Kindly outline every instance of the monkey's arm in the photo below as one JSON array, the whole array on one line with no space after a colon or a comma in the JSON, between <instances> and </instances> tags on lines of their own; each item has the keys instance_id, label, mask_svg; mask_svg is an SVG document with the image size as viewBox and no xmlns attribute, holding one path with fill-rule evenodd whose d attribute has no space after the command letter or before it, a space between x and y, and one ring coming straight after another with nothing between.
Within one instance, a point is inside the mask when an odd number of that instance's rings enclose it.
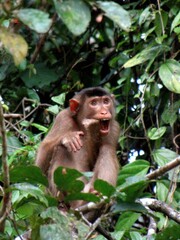
<instances>
[{"instance_id":1,"label":"monkey's arm","mask_svg":"<svg viewBox=\"0 0 180 240\"><path fill-rule=\"evenodd\" d=\"M54 150L55 147L61 144L64 145L69 152L79 150L82 146L82 142L80 137L84 134L82 131L78 131L78 127L75 121L71 115L69 109L65 109L58 114L51 129L45 138L40 145L37 155L36 160L36 165L40 167L44 173L47 173L52 157Z\"/></svg>"},{"instance_id":2,"label":"monkey's arm","mask_svg":"<svg viewBox=\"0 0 180 240\"><path fill-rule=\"evenodd\" d=\"M93 177L90 182L89 186L89 190L93 189L94 181L97 179L101 179L106 181L114 186L116 185L119 168L119 164L116 151L118 141L120 132L120 128L118 122L114 121L112 126L111 127L111 134L104 138L102 143L100 147L98 157L93 171L94 173Z\"/></svg>"},{"instance_id":3,"label":"monkey's arm","mask_svg":"<svg viewBox=\"0 0 180 240\"><path fill-rule=\"evenodd\" d=\"M97 179L101 179L106 181L114 186L116 185L119 168L119 165L116 152L116 149L110 145L103 145L100 149L98 158L94 169L94 173L93 177L91 181L92 187L93 185L95 180Z\"/></svg>"}]
</instances>

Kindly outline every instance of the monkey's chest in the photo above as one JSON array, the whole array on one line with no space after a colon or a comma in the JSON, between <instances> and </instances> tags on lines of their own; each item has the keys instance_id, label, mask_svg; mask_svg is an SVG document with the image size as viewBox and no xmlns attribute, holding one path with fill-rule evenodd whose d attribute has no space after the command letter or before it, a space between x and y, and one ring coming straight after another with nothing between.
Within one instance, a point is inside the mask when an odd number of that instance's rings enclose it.
<instances>
[{"instance_id":1,"label":"monkey's chest","mask_svg":"<svg viewBox=\"0 0 180 240\"><path fill-rule=\"evenodd\" d=\"M84 160L88 163L89 167L89 170L93 170L95 164L97 160L99 154L99 150L101 145L101 143L99 139L99 138L98 138L89 137L85 138L84 144L82 148L84 155Z\"/></svg>"}]
</instances>

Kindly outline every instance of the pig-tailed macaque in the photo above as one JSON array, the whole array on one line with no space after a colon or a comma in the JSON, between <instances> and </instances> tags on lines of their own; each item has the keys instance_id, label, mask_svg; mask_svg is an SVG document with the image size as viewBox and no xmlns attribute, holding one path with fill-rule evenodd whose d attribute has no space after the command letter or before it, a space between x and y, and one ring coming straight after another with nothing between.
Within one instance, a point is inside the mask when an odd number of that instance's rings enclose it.
<instances>
[{"instance_id":1,"label":"pig-tailed macaque","mask_svg":"<svg viewBox=\"0 0 180 240\"><path fill-rule=\"evenodd\" d=\"M86 88L76 94L69 102L69 107L58 114L50 131L40 145L37 155L36 163L48 177L49 183L49 189L55 197L58 192L53 180L53 174L57 167L61 166L76 169L81 172L93 171L93 178L87 183L85 179L83 179L85 185L84 192L93 192L93 187L95 179L101 179L106 181L114 186L116 185L117 178L119 167L116 151L120 131L119 126L115 118L114 96L102 88L98 87Z\"/></svg>"}]
</instances>

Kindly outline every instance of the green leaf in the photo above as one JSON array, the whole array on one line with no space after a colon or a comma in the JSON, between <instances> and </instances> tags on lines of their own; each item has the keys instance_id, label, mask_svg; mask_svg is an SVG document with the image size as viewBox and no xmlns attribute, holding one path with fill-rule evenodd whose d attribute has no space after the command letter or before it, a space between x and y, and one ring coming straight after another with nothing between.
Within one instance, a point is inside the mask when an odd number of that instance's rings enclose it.
<instances>
[{"instance_id":1,"label":"green leaf","mask_svg":"<svg viewBox=\"0 0 180 240\"><path fill-rule=\"evenodd\" d=\"M173 29L179 25L180 25L180 12L179 12L174 19L171 25L171 33Z\"/></svg>"},{"instance_id":2,"label":"green leaf","mask_svg":"<svg viewBox=\"0 0 180 240\"><path fill-rule=\"evenodd\" d=\"M55 96L51 98L53 102L54 101L56 103L57 103L62 106L63 104L64 106L65 98L66 94L64 93L61 94L57 96Z\"/></svg>"},{"instance_id":3,"label":"green leaf","mask_svg":"<svg viewBox=\"0 0 180 240\"><path fill-rule=\"evenodd\" d=\"M52 220L47 224L41 225L40 230L40 239L43 240L51 240L49 239L56 240L70 240L75 239L72 235L72 230L75 234L75 236L78 235L78 240L83 240L89 231L89 227L84 223L81 221L79 221L71 215L67 214L61 213L58 208L51 207L42 213L41 212L41 216L43 219Z\"/></svg>"},{"instance_id":4,"label":"green leaf","mask_svg":"<svg viewBox=\"0 0 180 240\"><path fill-rule=\"evenodd\" d=\"M128 164L121 169L118 178L118 186L126 182L127 178L132 177L136 177L137 179L137 176L142 177L144 177L148 170L150 165L148 161L142 160L137 160L133 162Z\"/></svg>"},{"instance_id":5,"label":"green leaf","mask_svg":"<svg viewBox=\"0 0 180 240\"><path fill-rule=\"evenodd\" d=\"M119 27L128 32L130 30L131 24L131 19L129 13L122 7L119 4L112 1L108 1L100 2L102 1L97 1L98 7L102 9L104 11L106 16L116 23Z\"/></svg>"},{"instance_id":6,"label":"green leaf","mask_svg":"<svg viewBox=\"0 0 180 240\"><path fill-rule=\"evenodd\" d=\"M161 167L165 165L167 163L175 159L178 155L174 152L168 149L167 149L163 148L165 149L159 149L154 151L153 154L154 159L158 164Z\"/></svg>"},{"instance_id":7,"label":"green leaf","mask_svg":"<svg viewBox=\"0 0 180 240\"><path fill-rule=\"evenodd\" d=\"M59 113L59 109L58 105L54 105L49 107L48 106L47 111L48 111L55 115L57 115Z\"/></svg>"},{"instance_id":8,"label":"green leaf","mask_svg":"<svg viewBox=\"0 0 180 240\"><path fill-rule=\"evenodd\" d=\"M27 9L20 9L17 13L17 17L26 25L30 28L34 30L39 33L45 33L49 30L53 20L49 19L49 14L44 12L40 10L29 8Z\"/></svg>"},{"instance_id":9,"label":"green leaf","mask_svg":"<svg viewBox=\"0 0 180 240\"><path fill-rule=\"evenodd\" d=\"M7 135L7 143L8 149L7 147L8 155L11 156L18 148L19 150L22 146L22 144L16 136ZM0 150L1 152L1 148Z\"/></svg>"},{"instance_id":10,"label":"green leaf","mask_svg":"<svg viewBox=\"0 0 180 240\"><path fill-rule=\"evenodd\" d=\"M157 188L156 192L157 190L157 194L158 200L160 200L166 202L167 200L167 198L169 190L169 186L167 187L163 182L157 181L156 188L157 186Z\"/></svg>"},{"instance_id":11,"label":"green leaf","mask_svg":"<svg viewBox=\"0 0 180 240\"><path fill-rule=\"evenodd\" d=\"M168 149L157 149L159 150L155 150L153 153L154 160L157 162L160 167L163 167L164 165L178 157L178 154ZM171 181L172 180L174 175L174 171L178 171L178 167L177 167L169 171L168 172L168 177ZM180 179L180 175L177 180L179 183Z\"/></svg>"},{"instance_id":12,"label":"green leaf","mask_svg":"<svg viewBox=\"0 0 180 240\"><path fill-rule=\"evenodd\" d=\"M107 182L100 179L97 179L94 184L94 186L95 190L96 190L101 193L103 194L103 196L111 197L114 192L115 192L115 188Z\"/></svg>"},{"instance_id":13,"label":"green leaf","mask_svg":"<svg viewBox=\"0 0 180 240\"><path fill-rule=\"evenodd\" d=\"M163 228L160 232L156 234L156 240L163 240L167 239L174 240L179 240L180 233L180 229L179 225L180 224L174 223L170 225L165 228L163 226Z\"/></svg>"},{"instance_id":14,"label":"green leaf","mask_svg":"<svg viewBox=\"0 0 180 240\"><path fill-rule=\"evenodd\" d=\"M34 89L27 89L27 93L29 98L34 100L38 102L39 104L40 100L40 99L37 93Z\"/></svg>"},{"instance_id":15,"label":"green leaf","mask_svg":"<svg viewBox=\"0 0 180 240\"><path fill-rule=\"evenodd\" d=\"M41 207L39 203L33 201L32 197L31 200L31 201L26 202L21 205L18 207L16 207L16 212L21 219L26 219L32 216L33 217L35 212L37 212L37 210L41 210L44 208L41 209ZM47 208L47 200L45 205L46 205Z\"/></svg>"},{"instance_id":16,"label":"green leaf","mask_svg":"<svg viewBox=\"0 0 180 240\"><path fill-rule=\"evenodd\" d=\"M116 204L112 207L113 211L113 213L125 212L130 211L136 212L140 212L144 214L148 212L147 211L146 208L141 205L141 204L133 202L125 202L118 199Z\"/></svg>"},{"instance_id":17,"label":"green leaf","mask_svg":"<svg viewBox=\"0 0 180 240\"><path fill-rule=\"evenodd\" d=\"M31 184L27 183L16 183L11 185L11 189L13 190L13 194L15 190L20 192L18 200L17 198L15 203L14 201L13 204L18 204L24 199L31 199L32 197L38 200L46 206L48 206L48 202L45 196L43 191L39 188Z\"/></svg>"},{"instance_id":18,"label":"green leaf","mask_svg":"<svg viewBox=\"0 0 180 240\"><path fill-rule=\"evenodd\" d=\"M141 25L146 22L146 21L149 17L151 13L150 12L150 7L149 6L145 8L142 12L139 17L139 25Z\"/></svg>"},{"instance_id":19,"label":"green leaf","mask_svg":"<svg viewBox=\"0 0 180 240\"><path fill-rule=\"evenodd\" d=\"M148 60L153 60L159 55L164 52L165 52L170 49L167 46L163 45L159 45L155 46L151 46L146 48L129 60L123 65L125 69L126 68L127 68L135 66L145 62Z\"/></svg>"},{"instance_id":20,"label":"green leaf","mask_svg":"<svg viewBox=\"0 0 180 240\"><path fill-rule=\"evenodd\" d=\"M139 234L141 233L137 232L133 232L135 231L131 232L130 233L131 240L146 240L147 239L144 235L144 237ZM153 240L153 238L151 235L151 240Z\"/></svg>"},{"instance_id":21,"label":"green leaf","mask_svg":"<svg viewBox=\"0 0 180 240\"><path fill-rule=\"evenodd\" d=\"M148 131L148 137L152 140L156 140L162 137L166 131L166 127L162 127L158 128L153 128L149 130Z\"/></svg>"},{"instance_id":22,"label":"green leaf","mask_svg":"<svg viewBox=\"0 0 180 240\"><path fill-rule=\"evenodd\" d=\"M162 10L161 11L157 11L155 15L155 31L157 36L160 37L164 34L163 32L162 25L163 23L163 27L166 28L168 17L168 13Z\"/></svg>"},{"instance_id":23,"label":"green leaf","mask_svg":"<svg viewBox=\"0 0 180 240\"><path fill-rule=\"evenodd\" d=\"M60 190L65 191L71 193L75 193L80 192L82 191L84 187L84 183L82 181L78 180L77 179L83 176L82 175L79 171L75 170L77 169L72 169L63 167L59 167L55 170L54 175L54 181L57 185Z\"/></svg>"},{"instance_id":24,"label":"green leaf","mask_svg":"<svg viewBox=\"0 0 180 240\"><path fill-rule=\"evenodd\" d=\"M167 104L166 105L163 112L161 116L162 119L165 124L170 124L172 128L173 125L176 121L178 117L178 113L180 104L180 100L178 101L172 103L174 104L169 105L169 103Z\"/></svg>"},{"instance_id":25,"label":"green leaf","mask_svg":"<svg viewBox=\"0 0 180 240\"><path fill-rule=\"evenodd\" d=\"M28 50L28 46L26 42L22 36L11 32L9 32L5 29L1 27L0 28L0 40L3 44L5 48L12 56L14 60L14 62L16 66L21 64L21 63L25 58L27 56Z\"/></svg>"},{"instance_id":26,"label":"green leaf","mask_svg":"<svg viewBox=\"0 0 180 240\"><path fill-rule=\"evenodd\" d=\"M172 59L168 60L163 64L160 66L159 73L160 78L167 89L173 92L178 93L180 94L180 63Z\"/></svg>"},{"instance_id":27,"label":"green leaf","mask_svg":"<svg viewBox=\"0 0 180 240\"><path fill-rule=\"evenodd\" d=\"M55 70L49 68L42 63L35 65L36 71L36 73L29 72L29 70L26 70L23 74L22 72L21 77L23 81L28 88L36 87L37 88L41 88L45 87L54 82L58 80L58 74L56 74Z\"/></svg>"},{"instance_id":28,"label":"green leaf","mask_svg":"<svg viewBox=\"0 0 180 240\"><path fill-rule=\"evenodd\" d=\"M45 186L48 186L48 182L47 178L43 175L41 169L35 166L23 166L21 167L16 167L11 170L10 171L10 181L13 183L23 182L34 183L36 184L39 183Z\"/></svg>"},{"instance_id":29,"label":"green leaf","mask_svg":"<svg viewBox=\"0 0 180 240\"><path fill-rule=\"evenodd\" d=\"M88 6L84 1L80 0L75 0L77 1L71 0L63 1L60 2L56 0L54 0L54 4L57 12L59 16L69 30L71 32L75 35L79 35L85 32L88 26L91 19L91 15L90 10Z\"/></svg>"},{"instance_id":30,"label":"green leaf","mask_svg":"<svg viewBox=\"0 0 180 240\"><path fill-rule=\"evenodd\" d=\"M65 201L69 201L67 202L77 200L82 200L88 202L99 202L100 200L101 199L97 196L91 193L87 193L79 192L78 193L74 193L70 194L69 195L65 197Z\"/></svg>"},{"instance_id":31,"label":"green leaf","mask_svg":"<svg viewBox=\"0 0 180 240\"><path fill-rule=\"evenodd\" d=\"M122 213L118 220L117 225L116 223L115 229L118 231L125 231L123 230L127 231L129 230L138 218L140 215L139 213L129 212L131 211Z\"/></svg>"},{"instance_id":32,"label":"green leaf","mask_svg":"<svg viewBox=\"0 0 180 240\"><path fill-rule=\"evenodd\" d=\"M48 130L49 129L39 124L33 123L30 125L33 126L39 130L44 133L47 133Z\"/></svg>"}]
</instances>

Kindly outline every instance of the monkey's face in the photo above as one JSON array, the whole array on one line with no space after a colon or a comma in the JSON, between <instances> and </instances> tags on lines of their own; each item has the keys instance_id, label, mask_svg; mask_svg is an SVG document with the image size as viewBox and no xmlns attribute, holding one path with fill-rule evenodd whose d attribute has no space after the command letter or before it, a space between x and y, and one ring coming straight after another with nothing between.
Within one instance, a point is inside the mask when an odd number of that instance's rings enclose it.
<instances>
[{"instance_id":1,"label":"monkey's face","mask_svg":"<svg viewBox=\"0 0 180 240\"><path fill-rule=\"evenodd\" d=\"M85 102L84 107L85 107L84 111L86 112L86 116L83 117L87 119L92 119L97 121L98 122L101 135L106 135L109 133L110 129L110 122L112 118L113 107L113 103L112 99L108 96L104 96L98 97L100 96L96 96L94 97L90 97L85 100Z\"/></svg>"}]
</instances>

